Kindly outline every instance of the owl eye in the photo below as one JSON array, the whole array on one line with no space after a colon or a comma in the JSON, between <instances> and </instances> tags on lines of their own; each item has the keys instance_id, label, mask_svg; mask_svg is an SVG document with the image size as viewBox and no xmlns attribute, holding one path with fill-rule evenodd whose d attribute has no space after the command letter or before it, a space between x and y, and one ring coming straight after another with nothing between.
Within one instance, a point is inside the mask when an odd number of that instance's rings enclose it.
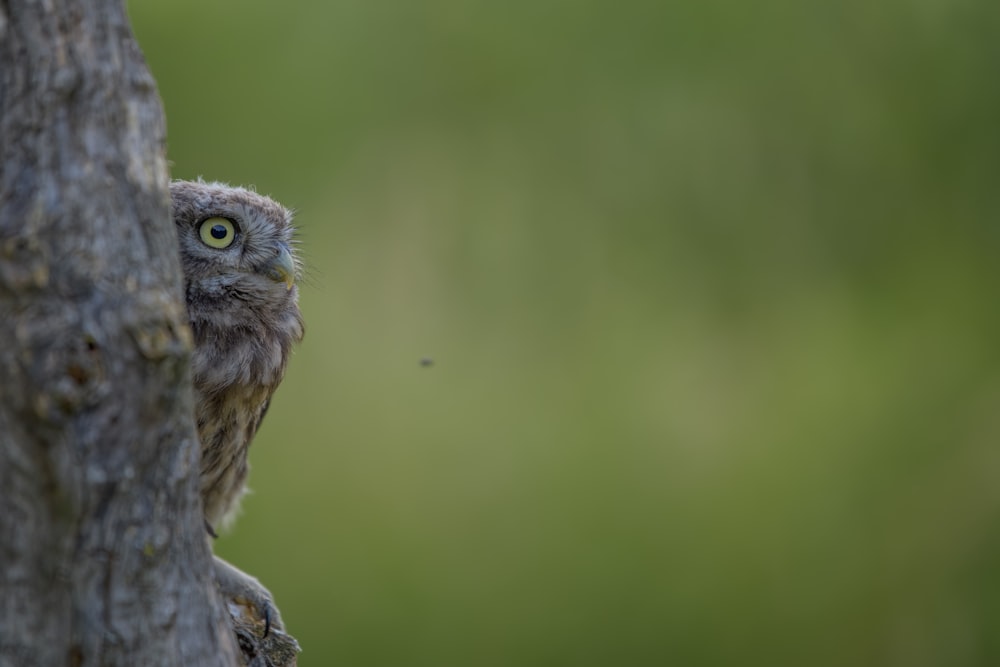
<instances>
[{"instance_id":1,"label":"owl eye","mask_svg":"<svg viewBox=\"0 0 1000 667\"><path fill-rule=\"evenodd\" d=\"M234 225L230 220L219 217L212 217L201 222L199 228L199 234L202 241L207 245L213 248L222 249L226 248L232 244L235 239L236 233L236 229Z\"/></svg>"}]
</instances>

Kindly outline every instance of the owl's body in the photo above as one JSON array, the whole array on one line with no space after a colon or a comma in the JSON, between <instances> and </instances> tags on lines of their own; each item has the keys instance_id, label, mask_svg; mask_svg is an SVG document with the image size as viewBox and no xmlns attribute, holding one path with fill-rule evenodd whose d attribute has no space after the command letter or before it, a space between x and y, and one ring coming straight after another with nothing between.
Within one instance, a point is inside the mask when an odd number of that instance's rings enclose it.
<instances>
[{"instance_id":1,"label":"owl's body","mask_svg":"<svg viewBox=\"0 0 1000 667\"><path fill-rule=\"evenodd\" d=\"M247 452L276 389L284 375L292 345L302 339L303 327L294 282L299 271L292 238L291 213L273 200L248 190L217 183L175 181L171 186L172 206L179 239L188 313L195 344L192 362L197 427L202 449L201 490L207 524L215 529L232 517L245 490L248 471Z\"/></svg>"}]
</instances>

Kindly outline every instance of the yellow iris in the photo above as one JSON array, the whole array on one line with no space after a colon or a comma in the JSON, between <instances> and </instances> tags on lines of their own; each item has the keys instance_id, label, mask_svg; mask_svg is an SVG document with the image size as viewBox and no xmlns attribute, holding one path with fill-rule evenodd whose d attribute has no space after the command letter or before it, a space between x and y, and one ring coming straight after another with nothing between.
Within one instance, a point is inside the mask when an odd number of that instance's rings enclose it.
<instances>
[{"instance_id":1,"label":"yellow iris","mask_svg":"<svg viewBox=\"0 0 1000 667\"><path fill-rule=\"evenodd\" d=\"M213 248L223 249L231 245L235 239L236 229L233 223L229 220L219 217L212 217L201 222L199 228L199 234L202 241L207 245Z\"/></svg>"}]
</instances>

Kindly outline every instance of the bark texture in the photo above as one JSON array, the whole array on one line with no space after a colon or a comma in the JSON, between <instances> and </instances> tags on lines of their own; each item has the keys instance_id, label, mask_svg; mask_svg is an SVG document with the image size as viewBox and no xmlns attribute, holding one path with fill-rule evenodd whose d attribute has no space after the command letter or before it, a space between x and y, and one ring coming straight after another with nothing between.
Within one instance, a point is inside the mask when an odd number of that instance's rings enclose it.
<instances>
[{"instance_id":1,"label":"bark texture","mask_svg":"<svg viewBox=\"0 0 1000 667\"><path fill-rule=\"evenodd\" d=\"M135 42L121 0L0 0L0 451L0 667L64 665L235 665L239 659L228 616L217 597L197 492L199 454L192 414L189 372L190 339L183 302L174 226L170 218L163 113L154 83Z\"/></svg>"}]
</instances>

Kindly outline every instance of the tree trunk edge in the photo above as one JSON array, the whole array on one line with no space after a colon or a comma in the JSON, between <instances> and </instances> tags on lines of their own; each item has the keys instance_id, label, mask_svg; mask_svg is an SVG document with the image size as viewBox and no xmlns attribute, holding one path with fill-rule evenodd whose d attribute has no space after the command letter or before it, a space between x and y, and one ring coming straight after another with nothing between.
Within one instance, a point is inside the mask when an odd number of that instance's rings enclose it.
<instances>
[{"instance_id":1,"label":"tree trunk edge","mask_svg":"<svg viewBox=\"0 0 1000 667\"><path fill-rule=\"evenodd\" d=\"M191 344L182 294L176 235L170 216L163 107L120 0L0 0L0 395L0 666L68 665L231 666L236 664L294 666L297 643L285 634L242 631L217 595L197 489L200 453L193 421L189 360Z\"/></svg>"}]
</instances>

